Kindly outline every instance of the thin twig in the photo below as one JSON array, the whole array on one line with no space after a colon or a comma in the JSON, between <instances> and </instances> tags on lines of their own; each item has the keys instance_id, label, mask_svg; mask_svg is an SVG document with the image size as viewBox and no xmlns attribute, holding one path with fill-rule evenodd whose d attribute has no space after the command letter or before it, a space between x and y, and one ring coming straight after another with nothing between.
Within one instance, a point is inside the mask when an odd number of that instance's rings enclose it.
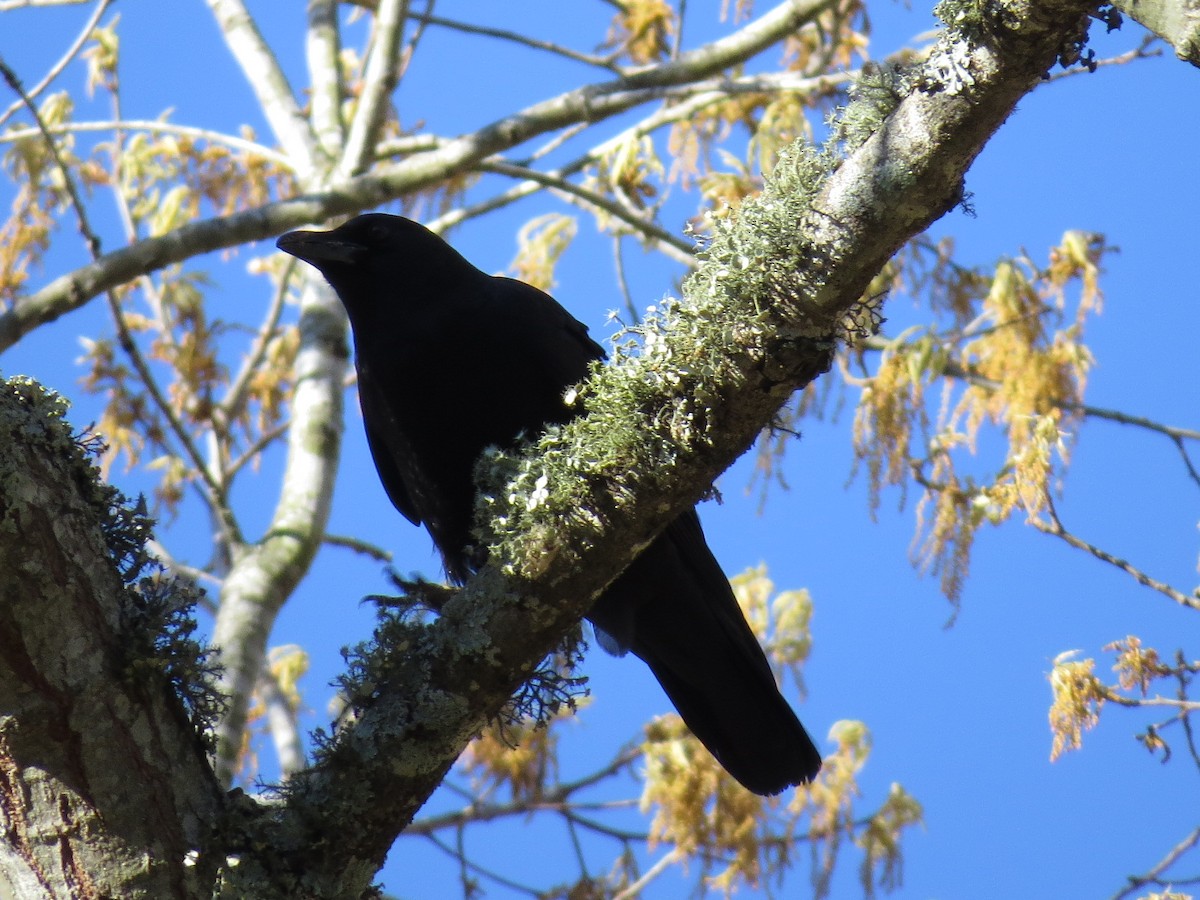
<instances>
[{"instance_id":1,"label":"thin twig","mask_svg":"<svg viewBox=\"0 0 1200 900\"><path fill-rule=\"evenodd\" d=\"M444 783L456 791L469 803L465 808L413 821L404 834L428 834L465 823L485 822L517 815L527 815L533 812L558 812L569 811L571 798L575 793L613 776L640 756L640 751L636 747L625 749L601 768L576 780L559 784L534 799L517 799L504 803L492 803L484 796L459 788L450 781ZM614 805L607 803L596 808L612 809ZM592 827L588 822L579 820L588 827Z\"/></svg>"},{"instance_id":2,"label":"thin twig","mask_svg":"<svg viewBox=\"0 0 1200 900\"><path fill-rule=\"evenodd\" d=\"M1038 518L1030 518L1031 524L1040 531L1059 537L1071 546L1084 551L1102 561L1114 566L1130 576L1139 583L1161 593L1182 606L1195 610L1200 611L1200 598L1191 597L1165 583L1151 577L1125 560L1119 558L1075 536L1065 529L1058 517L1052 498L1047 495L1046 499L1050 522Z\"/></svg>"},{"instance_id":3,"label":"thin twig","mask_svg":"<svg viewBox=\"0 0 1200 900\"><path fill-rule=\"evenodd\" d=\"M566 128L536 149L523 159L511 161L520 165L529 166L538 160L548 155L579 134L587 130L591 125L586 122L581 122Z\"/></svg>"},{"instance_id":4,"label":"thin twig","mask_svg":"<svg viewBox=\"0 0 1200 900\"><path fill-rule=\"evenodd\" d=\"M683 852L677 846L657 861L637 880L613 896L613 900L626 900L639 896L643 889L671 866L685 858Z\"/></svg>"},{"instance_id":5,"label":"thin twig","mask_svg":"<svg viewBox=\"0 0 1200 900\"><path fill-rule=\"evenodd\" d=\"M326 533L323 537L323 542L328 545L340 547L351 550L356 553L365 555L379 562L390 563L393 559L393 553L368 542L352 537Z\"/></svg>"},{"instance_id":6,"label":"thin twig","mask_svg":"<svg viewBox=\"0 0 1200 900\"><path fill-rule=\"evenodd\" d=\"M1200 843L1200 827L1196 827L1190 834L1174 847L1153 867L1145 875L1137 876L1129 876L1129 885L1112 896L1112 900L1122 900L1146 885L1153 884L1175 883L1172 879L1163 880L1160 876L1171 866L1187 852Z\"/></svg>"},{"instance_id":7,"label":"thin twig","mask_svg":"<svg viewBox=\"0 0 1200 900\"><path fill-rule=\"evenodd\" d=\"M1080 63L1069 68L1062 69L1047 76L1046 81L1051 82L1070 77L1083 74L1089 74L1102 67L1127 64L1138 59L1162 57L1162 49L1148 50L1151 46L1160 41L1156 34L1145 34L1137 47L1116 56L1093 60L1089 63Z\"/></svg>"},{"instance_id":8,"label":"thin twig","mask_svg":"<svg viewBox=\"0 0 1200 900\"><path fill-rule=\"evenodd\" d=\"M480 163L481 170L541 183L553 191L582 201L587 206L592 207L624 222L636 231L656 241L669 256L690 266L692 262L692 244L684 238L672 234L654 222L640 217L620 204L596 192L582 187L552 173L544 173L495 159L489 159Z\"/></svg>"},{"instance_id":9,"label":"thin twig","mask_svg":"<svg viewBox=\"0 0 1200 900\"><path fill-rule=\"evenodd\" d=\"M569 816L565 816L566 823L568 834L570 838L580 872L583 878L590 881L587 863L582 844L578 832L575 821Z\"/></svg>"},{"instance_id":10,"label":"thin twig","mask_svg":"<svg viewBox=\"0 0 1200 900\"><path fill-rule=\"evenodd\" d=\"M128 120L124 121L102 121L70 122L47 126L49 134L100 132L122 130L172 134L219 144L267 159L290 170L291 164L288 156L256 142L204 128L150 120ZM0 144L9 143L39 134L39 129L31 128L11 130L0 135Z\"/></svg>"},{"instance_id":11,"label":"thin twig","mask_svg":"<svg viewBox=\"0 0 1200 900\"><path fill-rule=\"evenodd\" d=\"M1139 427L1165 435L1176 441L1189 440L1200 440L1200 430L1162 424L1148 418L1129 414L1116 410L1084 404L1065 403L1062 408L1075 412L1080 412L1089 417L1098 418Z\"/></svg>"},{"instance_id":12,"label":"thin twig","mask_svg":"<svg viewBox=\"0 0 1200 900\"><path fill-rule=\"evenodd\" d=\"M258 330L253 344L224 399L216 408L224 429L229 430L231 422L241 415L248 395L250 382L264 359L271 340L275 337L284 306L290 279L296 267L296 259L289 258L273 296L262 324Z\"/></svg>"},{"instance_id":13,"label":"thin twig","mask_svg":"<svg viewBox=\"0 0 1200 900\"><path fill-rule=\"evenodd\" d=\"M473 862L441 840L435 835L430 834L424 836L450 857L459 861L464 869L468 869L500 885L535 898L541 898L542 892L538 890L511 880L502 875ZM472 896L468 892L465 896Z\"/></svg>"},{"instance_id":14,"label":"thin twig","mask_svg":"<svg viewBox=\"0 0 1200 900\"><path fill-rule=\"evenodd\" d=\"M625 843L633 841L644 843L649 841L650 835L645 831L635 831L607 825L596 820L579 814L578 809L572 805L561 810L563 816L597 834Z\"/></svg>"},{"instance_id":15,"label":"thin twig","mask_svg":"<svg viewBox=\"0 0 1200 900\"><path fill-rule=\"evenodd\" d=\"M1200 487L1200 472L1193 463L1181 436L1175 436L1171 439L1179 451L1184 465L1191 479Z\"/></svg>"},{"instance_id":16,"label":"thin twig","mask_svg":"<svg viewBox=\"0 0 1200 900\"><path fill-rule=\"evenodd\" d=\"M640 323L641 319L630 289L626 275L623 257L623 236L619 234L612 235L613 246L614 266L618 283L631 324L636 325Z\"/></svg>"},{"instance_id":17,"label":"thin twig","mask_svg":"<svg viewBox=\"0 0 1200 900\"><path fill-rule=\"evenodd\" d=\"M671 53L672 58L678 58L682 45L684 26L687 8L687 0L679 0L676 19L677 23L676 31Z\"/></svg>"},{"instance_id":18,"label":"thin twig","mask_svg":"<svg viewBox=\"0 0 1200 900\"><path fill-rule=\"evenodd\" d=\"M100 0L83 28L72 44L59 60L54 64L39 83L25 93L31 101L37 98L58 76L75 57L94 31L101 17L114 0ZM0 117L0 126L25 105L23 101L17 100Z\"/></svg>"},{"instance_id":19,"label":"thin twig","mask_svg":"<svg viewBox=\"0 0 1200 900\"><path fill-rule=\"evenodd\" d=\"M423 21L418 21L417 25L399 55L400 64L397 76L402 80L407 72L408 67L416 52L427 30L427 23ZM424 15L431 16L436 0L426 0L425 11Z\"/></svg>"},{"instance_id":20,"label":"thin twig","mask_svg":"<svg viewBox=\"0 0 1200 900\"><path fill-rule=\"evenodd\" d=\"M456 829L455 836L456 841L454 854L457 858L459 863L459 870L464 900L473 896L475 892L473 888L472 880L469 873L467 853L465 847L465 827L461 826Z\"/></svg>"},{"instance_id":21,"label":"thin twig","mask_svg":"<svg viewBox=\"0 0 1200 900\"><path fill-rule=\"evenodd\" d=\"M291 419L289 418L278 423L258 436L255 440L240 456L226 463L223 477L227 483L231 482L241 469L256 458L271 444L286 435L291 426Z\"/></svg>"},{"instance_id":22,"label":"thin twig","mask_svg":"<svg viewBox=\"0 0 1200 900\"><path fill-rule=\"evenodd\" d=\"M409 17L424 23L462 32L501 39L558 55L570 60L605 69L621 77L625 71L615 63L616 54L602 57L584 53L550 42L538 39L512 31L469 23L427 14L413 14Z\"/></svg>"},{"instance_id":23,"label":"thin twig","mask_svg":"<svg viewBox=\"0 0 1200 900\"><path fill-rule=\"evenodd\" d=\"M1178 710L1182 712L1195 712L1200 711L1200 701L1193 701L1185 699L1170 698L1158 696L1152 697L1126 697L1111 692L1106 698L1109 702L1129 708L1154 707L1166 707Z\"/></svg>"},{"instance_id":24,"label":"thin twig","mask_svg":"<svg viewBox=\"0 0 1200 900\"><path fill-rule=\"evenodd\" d=\"M1191 682L1195 673L1200 670L1200 663L1189 664L1182 650L1176 650L1176 660L1175 675L1179 682L1179 686L1177 696L1181 699L1186 699ZM1177 717L1184 732L1189 752L1197 769L1200 770L1200 748L1198 748L1190 717L1185 713Z\"/></svg>"}]
</instances>

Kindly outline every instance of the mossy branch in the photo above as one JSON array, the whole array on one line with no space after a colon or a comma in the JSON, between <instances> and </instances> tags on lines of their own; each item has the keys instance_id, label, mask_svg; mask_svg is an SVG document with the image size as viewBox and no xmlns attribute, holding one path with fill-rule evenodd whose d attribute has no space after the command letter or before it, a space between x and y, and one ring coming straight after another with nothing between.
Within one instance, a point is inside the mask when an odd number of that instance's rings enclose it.
<instances>
[{"instance_id":1,"label":"mossy branch","mask_svg":"<svg viewBox=\"0 0 1200 900\"><path fill-rule=\"evenodd\" d=\"M893 112L846 158L794 148L777 167L761 196L721 223L684 295L644 330L640 349L601 370L578 394L588 414L546 435L527 455L494 457L485 475L481 533L492 548L492 562L443 607L435 622L405 631L400 664L359 711L358 722L333 744L321 764L293 780L288 797L289 815L333 817L346 828L326 829L317 867L341 865L348 859L381 858L465 745L572 627L596 595L668 521L706 494L714 478L746 449L792 393L827 369L847 316L862 309L866 285L897 248L959 202L966 168L1018 101L1058 60L1064 46L1078 46L1089 5L1059 2L1032 7L1003 6L972 22L972 36L949 31Z\"/></svg>"}]
</instances>

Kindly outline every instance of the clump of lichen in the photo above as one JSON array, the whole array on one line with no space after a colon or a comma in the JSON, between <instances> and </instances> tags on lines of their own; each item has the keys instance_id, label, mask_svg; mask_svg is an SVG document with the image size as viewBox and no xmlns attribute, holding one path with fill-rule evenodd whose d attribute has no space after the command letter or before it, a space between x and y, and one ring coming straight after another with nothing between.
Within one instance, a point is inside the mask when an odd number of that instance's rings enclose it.
<instances>
[{"instance_id":1,"label":"clump of lichen","mask_svg":"<svg viewBox=\"0 0 1200 900\"><path fill-rule=\"evenodd\" d=\"M28 378L18 376L0 382L0 387L13 399L30 409L24 421L36 423L38 450L49 459L62 460L84 499L95 511L111 563L123 586L119 622L123 669L130 678L161 679L181 701L188 718L204 742L224 707L216 685L216 672L209 650L193 637L197 627L192 611L202 594L196 586L168 575L145 548L154 527L142 497L134 502L103 480L91 460L103 450L102 441L93 433L74 434L64 419L69 405L62 397ZM31 438L32 426L26 426L26 436Z\"/></svg>"},{"instance_id":2,"label":"clump of lichen","mask_svg":"<svg viewBox=\"0 0 1200 900\"><path fill-rule=\"evenodd\" d=\"M535 579L559 553L579 553L584 547L566 547L559 537L566 526L582 536L602 530L611 516L640 496L675 484L678 464L707 448L724 424L718 417L728 406L728 395L771 354L771 343L783 336L832 344L838 336L841 315L818 315L806 301L822 286L829 264L804 237L800 223L810 219L812 200L835 163L833 153L796 144L781 153L773 174L759 196L745 200L734 214L711 217L711 237L699 255L702 263L683 285L684 300L669 299L651 308L642 323L619 334L611 365L598 365L590 381L566 390L566 401L588 415L565 426L552 428L535 441L536 456L528 445L489 451L477 468L477 537L491 558L504 559L510 573ZM558 489L586 472L592 488L586 499Z\"/></svg>"},{"instance_id":3,"label":"clump of lichen","mask_svg":"<svg viewBox=\"0 0 1200 900\"><path fill-rule=\"evenodd\" d=\"M888 61L864 63L860 76L849 87L850 103L834 111L829 122L832 139L841 143L846 152L851 152L864 144L883 124L899 105L904 96L912 87L912 68Z\"/></svg>"},{"instance_id":4,"label":"clump of lichen","mask_svg":"<svg viewBox=\"0 0 1200 900\"><path fill-rule=\"evenodd\" d=\"M214 728L225 709L226 701L217 686L220 668L214 661L211 650L195 638L197 624L193 611L203 592L193 584L168 575L157 562L153 562L149 573L127 583L121 615L127 671L132 678L160 678L167 684L182 703L192 726L208 752L215 749Z\"/></svg>"},{"instance_id":5,"label":"clump of lichen","mask_svg":"<svg viewBox=\"0 0 1200 900\"><path fill-rule=\"evenodd\" d=\"M194 637L198 626L193 613L204 591L191 582L171 575L145 548L152 535L154 520L148 515L144 496L132 501L111 485L101 482L97 468L87 465L93 477L92 501L100 513L102 530L112 562L125 588L121 608L122 647L127 672L131 678L161 678L184 705L189 721L208 750L213 750L214 728L226 705L216 685L219 671L210 651ZM85 434L75 438L86 466L88 457L100 454L103 445L94 435Z\"/></svg>"},{"instance_id":6,"label":"clump of lichen","mask_svg":"<svg viewBox=\"0 0 1200 900\"><path fill-rule=\"evenodd\" d=\"M376 628L371 639L343 649L342 654L346 667L337 680L340 695L352 715L375 699L384 684L402 676L413 645L424 636L427 630L424 620L425 612L418 602L405 602L403 598L388 598L388 603L378 603Z\"/></svg>"}]
</instances>

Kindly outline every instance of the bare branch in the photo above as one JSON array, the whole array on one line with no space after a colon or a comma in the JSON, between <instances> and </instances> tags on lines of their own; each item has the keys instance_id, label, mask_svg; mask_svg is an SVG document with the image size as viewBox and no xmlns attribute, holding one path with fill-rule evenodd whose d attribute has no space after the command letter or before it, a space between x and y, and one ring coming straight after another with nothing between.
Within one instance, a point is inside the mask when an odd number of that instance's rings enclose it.
<instances>
[{"instance_id":1,"label":"bare branch","mask_svg":"<svg viewBox=\"0 0 1200 900\"><path fill-rule=\"evenodd\" d=\"M29 101L36 99L57 77L77 55L96 27L101 17L114 0L100 0L74 42L63 55L50 69L38 84L26 91ZM23 100L18 100L0 115L0 125L4 124L12 115L24 105ZM4 8L0 6L0 12Z\"/></svg>"},{"instance_id":2,"label":"bare branch","mask_svg":"<svg viewBox=\"0 0 1200 900\"><path fill-rule=\"evenodd\" d=\"M264 706L268 730L275 748L283 781L287 781L290 776L303 769L307 762L304 751L300 723L293 705L270 669L264 667L256 691Z\"/></svg>"},{"instance_id":3,"label":"bare branch","mask_svg":"<svg viewBox=\"0 0 1200 900\"><path fill-rule=\"evenodd\" d=\"M629 287L624 264L624 259L621 235L612 235L612 241L615 273L617 278L618 286L623 298L627 314L630 316L630 324L637 324L640 320L640 314Z\"/></svg>"},{"instance_id":4,"label":"bare branch","mask_svg":"<svg viewBox=\"0 0 1200 900\"><path fill-rule=\"evenodd\" d=\"M460 833L458 843L453 848L435 835L428 835L427 839L446 854L459 863L463 888L463 898L472 896L470 872L473 872L513 892L526 895L535 900L545 895L541 890L512 880L470 859L462 846Z\"/></svg>"},{"instance_id":5,"label":"bare branch","mask_svg":"<svg viewBox=\"0 0 1200 900\"><path fill-rule=\"evenodd\" d=\"M275 337L285 303L289 283L296 268L295 260L289 260L280 276L280 280L262 323L257 332L253 343L238 372L217 409L217 415L224 429L228 429L231 422L241 414L248 395L250 383L261 365L271 341Z\"/></svg>"},{"instance_id":6,"label":"bare branch","mask_svg":"<svg viewBox=\"0 0 1200 900\"><path fill-rule=\"evenodd\" d=\"M342 77L339 57L341 48L337 0L311 0L308 5L308 27L306 33L306 54L312 102L311 119L316 137L326 159L331 161L338 158L343 142L343 127L341 119L342 91Z\"/></svg>"},{"instance_id":7,"label":"bare branch","mask_svg":"<svg viewBox=\"0 0 1200 900\"><path fill-rule=\"evenodd\" d=\"M398 81L399 52L404 23L408 8L408 0L381 0L376 11L370 49L364 73L364 81L354 119L350 124L349 131L338 167L338 180L360 173L369 165L385 120L389 101Z\"/></svg>"},{"instance_id":8,"label":"bare branch","mask_svg":"<svg viewBox=\"0 0 1200 900\"><path fill-rule=\"evenodd\" d=\"M1191 701L1183 699L1158 696L1150 697L1127 697L1110 692L1106 699L1114 704L1130 708L1153 707L1166 707L1182 713L1187 713L1200 711L1200 701Z\"/></svg>"},{"instance_id":9,"label":"bare branch","mask_svg":"<svg viewBox=\"0 0 1200 900\"><path fill-rule=\"evenodd\" d=\"M568 199L582 201L583 205L606 213L624 222L637 233L656 242L665 254L689 267L694 265L692 242L668 232L655 222L641 217L624 206L602 195L575 184L556 173L546 173L490 158L479 165L482 170L528 180L544 185L554 191L567 195Z\"/></svg>"},{"instance_id":10,"label":"bare branch","mask_svg":"<svg viewBox=\"0 0 1200 900\"><path fill-rule=\"evenodd\" d=\"M595 771L576 780L555 785L534 798L520 798L504 803L481 802L477 793L462 792L470 802L466 807L413 821L405 831L405 836L430 834L440 830L472 823L490 821L500 818L546 811L561 812L579 808L571 801L575 794L617 774L642 755L638 747L627 747L606 764ZM605 803L604 809L623 808L638 801ZM639 839L646 836L636 835Z\"/></svg>"},{"instance_id":11,"label":"bare branch","mask_svg":"<svg viewBox=\"0 0 1200 900\"><path fill-rule=\"evenodd\" d=\"M229 48L240 66L277 138L300 176L304 179L315 170L317 157L317 142L297 103L295 96L273 53L261 35L253 18L241 0L207 0Z\"/></svg>"},{"instance_id":12,"label":"bare branch","mask_svg":"<svg viewBox=\"0 0 1200 900\"><path fill-rule=\"evenodd\" d=\"M239 456L227 462L224 474L227 483L231 483L240 470L250 463L254 461L273 443L286 435L291 425L290 420L285 419L263 433Z\"/></svg>"},{"instance_id":13,"label":"bare branch","mask_svg":"<svg viewBox=\"0 0 1200 900\"><path fill-rule=\"evenodd\" d=\"M361 554L381 563L391 563L394 555L389 551L368 542L353 537L326 533L323 538L324 543L330 546L335 546L350 550L356 553Z\"/></svg>"},{"instance_id":14,"label":"bare branch","mask_svg":"<svg viewBox=\"0 0 1200 900\"><path fill-rule=\"evenodd\" d=\"M213 632L213 644L221 649L221 688L231 702L217 729L216 773L221 784L228 784L236 770L246 719L248 701L262 670L267 639L279 610L306 572L320 544L329 515L343 428L343 381L348 362L345 346L345 314L331 287L314 277L305 279L300 299L300 346L293 368L295 383L282 486L268 531L255 545L241 547L227 576Z\"/></svg>"},{"instance_id":15,"label":"bare branch","mask_svg":"<svg viewBox=\"0 0 1200 900\"><path fill-rule=\"evenodd\" d=\"M262 144L236 136L198 127L148 120L115 120L109 121L69 122L47 127L50 134L122 131L143 131L153 133L173 134L217 144L222 144L233 149L256 155L271 161L290 170L293 162L286 156ZM38 134L38 130L32 127L27 129L14 129L0 135L0 144L12 142Z\"/></svg>"},{"instance_id":16,"label":"bare branch","mask_svg":"<svg viewBox=\"0 0 1200 900\"><path fill-rule=\"evenodd\" d=\"M0 0L0 13L18 9L78 5L83 5L91 0Z\"/></svg>"},{"instance_id":17,"label":"bare branch","mask_svg":"<svg viewBox=\"0 0 1200 900\"><path fill-rule=\"evenodd\" d=\"M1037 518L1031 518L1030 523L1041 532L1061 538L1071 546L1084 551L1098 559L1123 571L1139 583L1161 593L1181 606L1200 611L1200 597L1189 596L1165 583L1151 577L1125 560L1119 558L1077 537L1065 529L1058 517L1052 498L1046 496L1047 506L1050 517L1050 522Z\"/></svg>"},{"instance_id":18,"label":"bare branch","mask_svg":"<svg viewBox=\"0 0 1200 900\"><path fill-rule=\"evenodd\" d=\"M1147 885L1157 885L1162 886L1181 883L1175 879L1162 879L1163 874L1185 854L1200 843L1200 827L1198 827L1173 848L1153 867L1144 875L1129 877L1127 886L1113 895L1112 900L1123 900Z\"/></svg>"},{"instance_id":19,"label":"bare branch","mask_svg":"<svg viewBox=\"0 0 1200 900\"><path fill-rule=\"evenodd\" d=\"M653 864L640 878L618 893L614 895L613 900L630 900L639 896L645 887L662 874L671 866L684 859L684 855L677 845Z\"/></svg>"},{"instance_id":20,"label":"bare branch","mask_svg":"<svg viewBox=\"0 0 1200 900\"><path fill-rule=\"evenodd\" d=\"M437 16L424 14L413 14L411 18L429 24L465 33L487 36L509 41L564 57L570 60L605 69L618 75L624 75L623 69L614 62L616 54L602 57L576 51L555 43L538 39L512 31L468 23Z\"/></svg>"},{"instance_id":21,"label":"bare branch","mask_svg":"<svg viewBox=\"0 0 1200 900\"><path fill-rule=\"evenodd\" d=\"M1160 57L1162 53L1161 47L1153 47L1160 39L1152 34L1146 34L1137 47L1112 57L1091 60L1086 64L1081 63L1071 68L1058 71L1049 76L1048 81L1056 81L1078 75L1090 74L1098 68L1117 65L1124 65L1139 59L1144 59Z\"/></svg>"},{"instance_id":22,"label":"bare branch","mask_svg":"<svg viewBox=\"0 0 1200 900\"><path fill-rule=\"evenodd\" d=\"M1089 417L1104 419L1141 428L1168 436L1175 441L1191 440L1200 441L1200 430L1179 427L1162 424L1148 418L1126 413L1116 410L1085 404L1064 404L1063 408L1075 412L1080 412Z\"/></svg>"}]
</instances>

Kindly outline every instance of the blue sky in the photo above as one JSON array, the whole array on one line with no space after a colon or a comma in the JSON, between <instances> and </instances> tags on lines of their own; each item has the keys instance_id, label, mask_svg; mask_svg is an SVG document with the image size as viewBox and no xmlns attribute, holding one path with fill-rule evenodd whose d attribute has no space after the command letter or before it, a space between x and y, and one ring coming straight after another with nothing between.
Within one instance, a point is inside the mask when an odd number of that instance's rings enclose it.
<instances>
[{"instance_id":1,"label":"blue sky","mask_svg":"<svg viewBox=\"0 0 1200 900\"><path fill-rule=\"evenodd\" d=\"M810 694L797 709L819 744L838 719L863 719L872 729L875 750L862 777L863 809L872 808L898 780L925 805L926 826L907 837L903 898L1078 897L1112 895L1128 874L1143 872L1196 826L1197 776L1182 747L1168 766L1150 758L1132 736L1150 718L1110 708L1079 752L1050 764L1047 674L1056 655L1072 648L1096 656L1103 645L1133 632L1168 655L1181 645L1195 657L1195 618L1120 573L1014 521L980 535L957 622L933 580L917 577L908 560L914 512L886 494L876 523L868 517L864 482L850 482L849 413L834 422L808 422L784 462L789 491L773 490L760 514L758 493L747 492L753 460L741 460L719 483L725 502L700 509L711 544L729 574L766 561L779 588L807 587L815 598L814 653L804 675ZM952 212L932 232L955 235L962 262L982 265L1023 250L1039 261L1069 228L1102 232L1122 250L1106 263L1104 313L1088 327L1095 358L1088 402L1191 428L1200 427L1200 364L1194 341L1200 329L1196 289L1200 72L1167 56L1044 85L1024 100L967 175L975 216ZM1198 494L1169 442L1125 426L1088 420L1077 434L1060 514L1079 534L1186 591L1196 586ZM170 20L146 3L122 6L126 116L152 118L171 106L174 120L232 130L245 120L267 134L201 3L175 4ZM574 84L582 77L572 65L521 66L521 55L486 39L455 40L431 30L404 88L403 119L450 135ZM312 726L324 724L329 681L341 667L339 648L368 636L372 613L357 598L385 589L379 566L342 550L326 550L281 616L272 644L303 643L314 665L305 682ZM564 729L562 775L579 775L635 735L641 721L670 707L642 665L592 652L585 666L594 700L584 715ZM427 536L398 517L377 485L352 402L330 531L363 537L393 550L398 570L436 576L439 568ZM74 399L77 426L96 418L97 405L78 388L77 337L107 330L105 311L96 303L28 338L0 359L3 374L30 373ZM555 295L603 340L606 312L622 303L611 283L611 248L581 219L580 237L562 260ZM80 9L16 17L0 31L0 53L31 84L60 52L84 18ZM401 839L381 876L385 887L403 897L441 897L457 889L456 867L426 842ZM454 232L454 245L484 270L502 271L513 258L516 227L551 206L535 200ZM929 9L873 6L875 54L884 54L933 24ZM519 879L529 858L530 833L510 827L468 839L482 856ZM625 251L634 295L645 305L670 292L680 271L632 246ZM303 11L257 3L267 37L286 49L287 66L301 82ZM210 300L224 309L263 308L263 285L240 278L241 260L223 272ZM204 521L186 511L162 536L182 556L204 562ZM271 460L237 498L254 533L253 507L273 496L279 469ZM538 830L538 865L574 871L561 833ZM1129 22L1119 34L1092 36L1100 57L1136 46L1141 29ZM583 4L567 30L596 34L608 17L605 4ZM889 334L922 319L923 312L899 297L887 309ZM647 891L647 897L681 897L691 880L669 874ZM36 284L55 277L83 256L77 247L52 257ZM723 28L694 4L687 42ZM553 4L542 3L523 20L557 35ZM441 15L479 21L477 3L439 3ZM856 896L853 860L847 857L833 896ZM116 470L115 481L131 494L146 487L144 475ZM101 194L91 203L103 228L112 203ZM804 896L802 873L782 895ZM83 80L76 70L61 85L76 92ZM591 864L602 871L606 848L598 848ZM493 885L490 897L518 896Z\"/></svg>"}]
</instances>

